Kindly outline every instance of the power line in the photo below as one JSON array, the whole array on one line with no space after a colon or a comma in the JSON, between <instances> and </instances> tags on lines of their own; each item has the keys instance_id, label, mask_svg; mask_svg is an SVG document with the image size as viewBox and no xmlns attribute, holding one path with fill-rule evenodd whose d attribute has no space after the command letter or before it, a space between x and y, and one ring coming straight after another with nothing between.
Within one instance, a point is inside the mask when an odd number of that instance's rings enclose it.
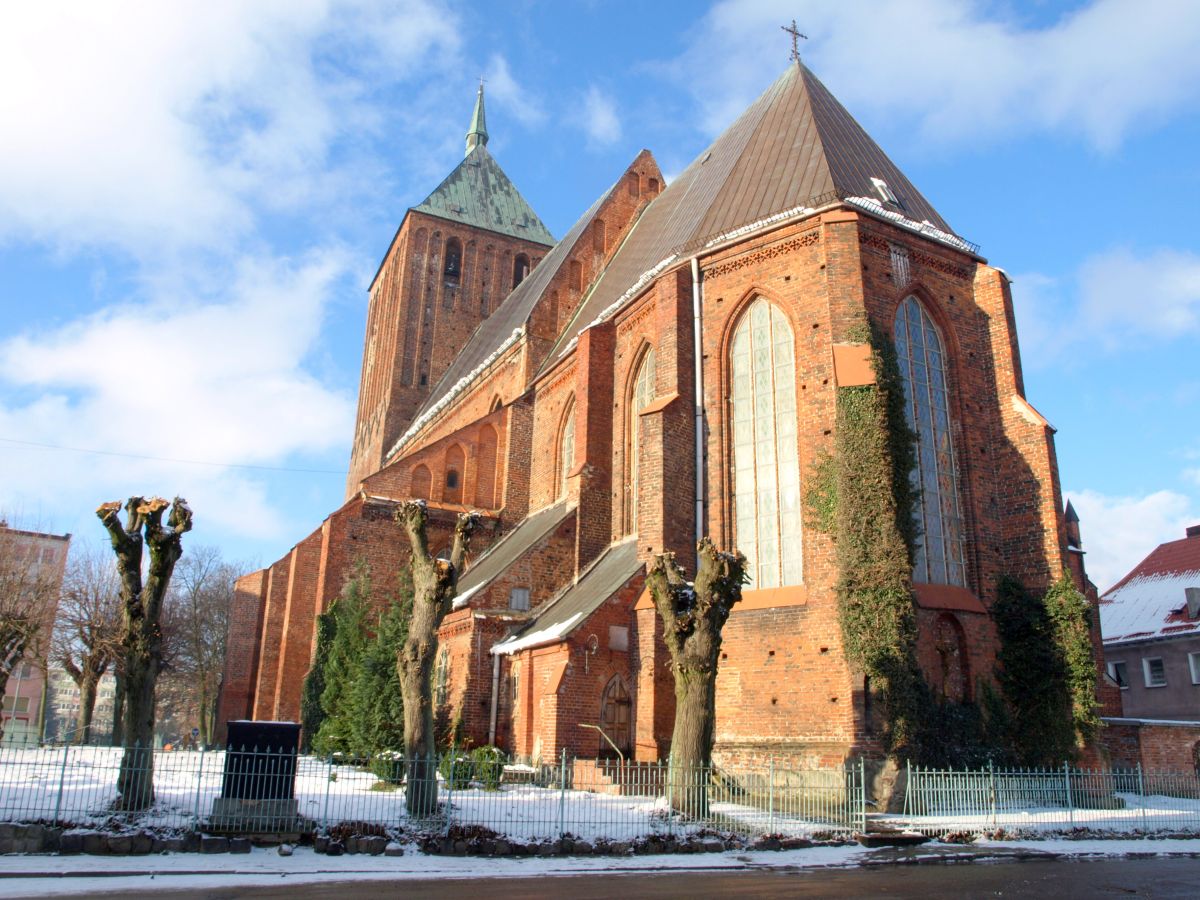
<instances>
[{"instance_id":1,"label":"power line","mask_svg":"<svg viewBox=\"0 0 1200 900\"><path fill-rule=\"evenodd\" d=\"M347 475L346 471L280 467L246 464L225 463L162 457L76 447L71 447L0 437L0 442L28 447L115 457L201 466L280 472L312 474Z\"/></svg>"}]
</instances>

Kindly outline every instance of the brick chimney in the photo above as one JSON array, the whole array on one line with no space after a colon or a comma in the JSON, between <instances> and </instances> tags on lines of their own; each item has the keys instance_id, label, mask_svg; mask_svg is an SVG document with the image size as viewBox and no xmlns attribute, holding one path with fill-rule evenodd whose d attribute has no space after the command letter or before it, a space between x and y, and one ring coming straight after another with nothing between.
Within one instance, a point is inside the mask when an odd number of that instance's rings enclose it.
<instances>
[{"instance_id":1,"label":"brick chimney","mask_svg":"<svg viewBox=\"0 0 1200 900\"><path fill-rule=\"evenodd\" d=\"M1186 538L1200 538L1200 525L1194 525L1186 528Z\"/></svg>"}]
</instances>

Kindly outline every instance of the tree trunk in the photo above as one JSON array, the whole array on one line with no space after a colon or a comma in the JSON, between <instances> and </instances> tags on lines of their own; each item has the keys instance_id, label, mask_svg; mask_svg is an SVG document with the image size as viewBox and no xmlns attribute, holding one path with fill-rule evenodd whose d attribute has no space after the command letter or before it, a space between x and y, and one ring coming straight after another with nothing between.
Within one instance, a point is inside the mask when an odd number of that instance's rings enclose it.
<instances>
[{"instance_id":1,"label":"tree trunk","mask_svg":"<svg viewBox=\"0 0 1200 900\"><path fill-rule=\"evenodd\" d=\"M707 537L698 543L699 567L694 586L688 584L672 553L659 554L648 573L647 584L664 624L664 639L670 654L675 682L676 710L670 757L670 801L673 808L689 816L700 817L707 815L711 760L715 729L715 686L722 638L721 631L733 605L740 600L746 561L740 553L729 554L719 552Z\"/></svg>"},{"instance_id":2,"label":"tree trunk","mask_svg":"<svg viewBox=\"0 0 1200 900\"><path fill-rule=\"evenodd\" d=\"M153 802L153 763L155 690L158 668L156 655L149 645L135 645L126 655L126 709L123 723L122 744L124 751L118 777L118 791L122 808L129 810L147 809Z\"/></svg>"},{"instance_id":3,"label":"tree trunk","mask_svg":"<svg viewBox=\"0 0 1200 900\"><path fill-rule=\"evenodd\" d=\"M475 513L459 514L450 561L434 559L429 552L426 532L427 510L423 502L407 501L396 511L396 520L407 532L412 549L410 567L413 585L413 605L407 638L398 655L397 665L404 708L404 744L408 768L406 798L406 808L411 817L429 816L437 810L437 795L433 706L431 678L438 645L437 630L451 606L457 587L457 576L465 561L470 539L478 520Z\"/></svg>"},{"instance_id":4,"label":"tree trunk","mask_svg":"<svg viewBox=\"0 0 1200 900\"><path fill-rule=\"evenodd\" d=\"M86 745L91 742L91 729L96 701L98 678L92 673L85 671L79 681L80 704L73 743Z\"/></svg>"}]
</instances>

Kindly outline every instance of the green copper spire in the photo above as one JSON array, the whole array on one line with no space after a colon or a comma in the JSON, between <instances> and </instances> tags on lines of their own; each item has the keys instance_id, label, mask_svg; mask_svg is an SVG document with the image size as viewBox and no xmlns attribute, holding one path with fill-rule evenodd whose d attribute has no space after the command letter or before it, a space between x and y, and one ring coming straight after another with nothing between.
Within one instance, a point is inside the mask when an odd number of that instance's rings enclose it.
<instances>
[{"instance_id":1,"label":"green copper spire","mask_svg":"<svg viewBox=\"0 0 1200 900\"><path fill-rule=\"evenodd\" d=\"M483 81L481 78L470 127L466 137L466 155L470 154L478 145L487 145L488 139L484 106L484 94Z\"/></svg>"}]
</instances>

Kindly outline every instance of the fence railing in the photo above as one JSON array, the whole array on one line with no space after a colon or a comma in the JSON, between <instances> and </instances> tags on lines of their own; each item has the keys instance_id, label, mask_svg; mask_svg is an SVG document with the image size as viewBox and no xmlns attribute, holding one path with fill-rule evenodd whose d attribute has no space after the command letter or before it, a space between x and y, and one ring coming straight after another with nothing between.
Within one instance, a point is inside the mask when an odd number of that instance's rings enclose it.
<instances>
[{"instance_id":1,"label":"fence railing","mask_svg":"<svg viewBox=\"0 0 1200 900\"><path fill-rule=\"evenodd\" d=\"M119 748L69 746L0 751L0 821L42 822L65 826L120 826L180 831L302 834L347 825L362 833L415 832L474 826L519 840L555 840L567 835L584 840L629 840L657 835L689 836L707 832L804 837L843 835L864 828L865 782L862 762L834 769L798 770L783 767L682 769L671 765L561 758L550 764L518 765L462 754L446 754L433 761L436 804L416 818L405 812L410 768L400 755L319 758L269 750L153 752L151 766L128 772L128 784L153 784L153 803L145 810L126 810L118 789L123 754Z\"/></svg>"},{"instance_id":2,"label":"fence railing","mask_svg":"<svg viewBox=\"0 0 1200 900\"><path fill-rule=\"evenodd\" d=\"M145 766L121 773L122 749L71 745L62 747L0 748L0 822L48 823L58 826L264 834L304 834L344 827L361 834L436 833L459 825L522 841L561 839L625 841L656 836L689 837L713 832L743 836L830 837L895 826L938 836L951 833L1024 835L1086 829L1092 833L1131 836L1174 832L1200 835L1200 778L1194 773L1072 768L944 770L907 766L903 814L867 814L870 798L865 764L860 760L838 767L802 769L780 765L686 769L661 763L560 758L521 766L479 754L444 754L431 763L424 793L430 804L413 817L406 809L412 767L399 754L323 758L269 750L155 752L141 755ZM149 807L140 810L124 809L145 784L153 786Z\"/></svg>"},{"instance_id":3,"label":"fence railing","mask_svg":"<svg viewBox=\"0 0 1200 900\"><path fill-rule=\"evenodd\" d=\"M990 767L982 770L942 770L908 766L904 814L900 819L905 826L931 835L955 831L982 832L1002 830L1012 832L1038 832L1086 829L1093 831L1144 834L1167 831L1195 833L1200 830L1200 777L1195 773L1144 771L1139 767L1121 770L1079 769L1066 765L1058 769L1014 769Z\"/></svg>"}]
</instances>

